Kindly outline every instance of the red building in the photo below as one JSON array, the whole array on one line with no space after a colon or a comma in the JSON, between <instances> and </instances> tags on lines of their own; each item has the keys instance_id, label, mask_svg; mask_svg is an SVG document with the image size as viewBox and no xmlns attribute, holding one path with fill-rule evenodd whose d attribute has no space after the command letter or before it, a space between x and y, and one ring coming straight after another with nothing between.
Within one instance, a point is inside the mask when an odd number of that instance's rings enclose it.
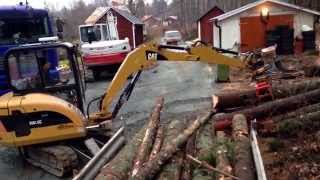
<instances>
[{"instance_id":1,"label":"red building","mask_svg":"<svg viewBox=\"0 0 320 180\"><path fill-rule=\"evenodd\" d=\"M87 24L106 23L107 14L110 10L117 19L117 27L120 40L121 39L129 38L131 47L134 48L143 43L143 22L139 19L133 15L132 15L128 9L120 7L99 7L89 16L85 22Z\"/></svg>"},{"instance_id":2,"label":"red building","mask_svg":"<svg viewBox=\"0 0 320 180\"><path fill-rule=\"evenodd\" d=\"M197 22L198 24L198 38L202 41L209 44L213 45L213 40L214 36L213 29L213 22L209 20L217 16L224 14L223 10L222 10L216 6L212 8L199 18Z\"/></svg>"}]
</instances>

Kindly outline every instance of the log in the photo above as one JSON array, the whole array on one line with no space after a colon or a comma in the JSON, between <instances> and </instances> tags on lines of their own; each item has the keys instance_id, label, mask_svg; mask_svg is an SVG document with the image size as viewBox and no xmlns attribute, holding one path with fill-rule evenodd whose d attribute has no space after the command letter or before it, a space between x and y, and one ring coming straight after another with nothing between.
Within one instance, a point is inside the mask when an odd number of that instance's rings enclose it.
<instances>
[{"instance_id":1,"label":"log","mask_svg":"<svg viewBox=\"0 0 320 180\"><path fill-rule=\"evenodd\" d=\"M211 165L206 162L201 161L189 155L187 155L187 158L198 164L203 167L208 169L209 170L216 172L217 172L224 175L233 178L231 179L241 180L237 177L232 175L225 172L221 171L216 168L212 167Z\"/></svg>"},{"instance_id":2,"label":"log","mask_svg":"<svg viewBox=\"0 0 320 180\"><path fill-rule=\"evenodd\" d=\"M242 91L237 91L221 93L216 94L212 96L214 103L212 104L216 104L216 108L222 111L226 109L233 108L235 108L243 106L254 105L256 102L256 93L255 88L253 88L248 90ZM294 95L305 92L311 91L317 89L320 85L320 79L314 79L310 80L304 81L298 83L288 84L278 85L274 85L272 88L272 92L275 99L285 98Z\"/></svg>"},{"instance_id":3,"label":"log","mask_svg":"<svg viewBox=\"0 0 320 180\"><path fill-rule=\"evenodd\" d=\"M320 112L318 108L318 111L304 114L299 116L284 120L280 122L276 125L276 131L282 136L286 137L290 137L297 136L299 132L300 132L303 130L308 130L308 132L309 132L320 127Z\"/></svg>"},{"instance_id":4,"label":"log","mask_svg":"<svg viewBox=\"0 0 320 180\"><path fill-rule=\"evenodd\" d=\"M319 58L315 60L312 65L311 65L304 67L305 76L308 77L319 77L320 75L320 60Z\"/></svg>"},{"instance_id":5,"label":"log","mask_svg":"<svg viewBox=\"0 0 320 180\"><path fill-rule=\"evenodd\" d=\"M157 179L160 180L164 180L169 179L174 180L177 176L180 177L182 165L181 160L182 159L183 161L184 153L185 152L179 151L168 163L163 166L161 171ZM185 128L185 123L182 122L177 120L175 120L170 123L165 132L164 143L163 141L164 146L168 145L172 139L178 136L181 131Z\"/></svg>"},{"instance_id":6,"label":"log","mask_svg":"<svg viewBox=\"0 0 320 180\"><path fill-rule=\"evenodd\" d=\"M255 172L254 168L253 159L251 155L251 149L248 128L247 124L247 120L245 116L241 114L236 114L233 118L232 122L232 126L233 130L232 135L234 140L235 146L235 159L234 170L235 176L239 177L239 179L252 180L256 179L255 178Z\"/></svg>"},{"instance_id":7,"label":"log","mask_svg":"<svg viewBox=\"0 0 320 180\"><path fill-rule=\"evenodd\" d=\"M225 133L222 131L218 131L216 137L217 135L216 139L218 143L218 145L215 153L216 159L216 168L221 171L225 172L229 174L232 174L232 170L233 170L227 155L228 151L229 151L226 146L227 138L226 140ZM223 174L218 174L216 177L217 180L231 180L232 178L227 176Z\"/></svg>"},{"instance_id":8,"label":"log","mask_svg":"<svg viewBox=\"0 0 320 180\"><path fill-rule=\"evenodd\" d=\"M132 167L133 163L132 163L140 145L145 133L147 124L145 125L134 137L117 155L117 156L104 167L103 167L98 175L97 174L96 180L121 180L128 179L128 176Z\"/></svg>"},{"instance_id":9,"label":"log","mask_svg":"<svg viewBox=\"0 0 320 180\"><path fill-rule=\"evenodd\" d=\"M117 156L104 167L102 168L100 172L95 179L100 180L117 180L128 179L128 176L133 165L133 161L138 151L138 149L145 135L148 124L146 124L121 151L117 154Z\"/></svg>"},{"instance_id":10,"label":"log","mask_svg":"<svg viewBox=\"0 0 320 180\"><path fill-rule=\"evenodd\" d=\"M160 125L158 129L155 141L150 155L149 160L150 161L154 159L157 153L158 154L160 152L162 144L163 144L164 134L164 130L163 126Z\"/></svg>"},{"instance_id":11,"label":"log","mask_svg":"<svg viewBox=\"0 0 320 180\"><path fill-rule=\"evenodd\" d=\"M212 127L211 123L208 123L201 127L197 133L196 140L196 150L197 150L196 154L196 158L200 160L209 164L214 165L214 155L212 151L214 147L213 139L213 134ZM213 174L209 172L207 168L199 167L194 167L192 175L194 180L195 179L211 179L213 178Z\"/></svg>"},{"instance_id":12,"label":"log","mask_svg":"<svg viewBox=\"0 0 320 180\"><path fill-rule=\"evenodd\" d=\"M191 165L191 161L189 159L185 158L184 157L184 162L183 171L181 176L181 180L191 180L192 178L192 173L191 169L192 169ZM195 134L194 134L188 139L185 150L185 154L190 154L188 155L194 156L196 152L195 151Z\"/></svg>"},{"instance_id":13,"label":"log","mask_svg":"<svg viewBox=\"0 0 320 180\"><path fill-rule=\"evenodd\" d=\"M139 169L142 167L143 163L145 163L149 158L153 145L156 135L157 131L160 121L160 113L163 106L164 100L163 96L156 99L156 104L150 116L147 128L145 134L145 135L140 145L139 149L135 158L133 167L131 175L131 177L134 177Z\"/></svg>"},{"instance_id":14,"label":"log","mask_svg":"<svg viewBox=\"0 0 320 180\"><path fill-rule=\"evenodd\" d=\"M232 122L231 122L234 115L239 114L243 114L249 119L257 119L280 114L298 109L299 108L308 104L312 104L319 103L320 101L320 89L316 90L310 91L309 92L302 94L297 95L282 99L279 99L271 102L267 102L263 104L253 107L238 111L230 113L216 115L212 119L214 122L214 126L216 130L222 130L231 126Z\"/></svg>"},{"instance_id":15,"label":"log","mask_svg":"<svg viewBox=\"0 0 320 180\"><path fill-rule=\"evenodd\" d=\"M171 159L174 154L179 151L181 147L185 144L192 134L196 131L212 117L214 113L215 112L211 111L204 116L196 120L186 129L169 143L163 147L163 149L158 154L153 161L148 161L138 172L135 177L136 180L140 180L151 179L156 175L164 164L170 159Z\"/></svg>"},{"instance_id":16,"label":"log","mask_svg":"<svg viewBox=\"0 0 320 180\"><path fill-rule=\"evenodd\" d=\"M279 122L283 120L294 118L305 114L315 112L319 110L320 110L320 103L316 103L318 104L314 104L303 107L292 112L291 112L284 114L279 115L271 118L273 122Z\"/></svg>"}]
</instances>

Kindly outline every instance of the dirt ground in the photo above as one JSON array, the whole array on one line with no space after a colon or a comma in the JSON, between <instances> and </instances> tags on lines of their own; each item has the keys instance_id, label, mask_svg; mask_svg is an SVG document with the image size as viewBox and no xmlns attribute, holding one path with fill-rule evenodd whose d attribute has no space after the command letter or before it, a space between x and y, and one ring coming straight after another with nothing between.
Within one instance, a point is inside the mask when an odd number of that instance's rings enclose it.
<instances>
[{"instance_id":1,"label":"dirt ground","mask_svg":"<svg viewBox=\"0 0 320 180\"><path fill-rule=\"evenodd\" d=\"M297 137L287 138L276 137L272 138L260 138L259 140L267 175L270 180L290 180L295 179L300 180L316 180L320 179L320 142L319 140L320 132L318 127L318 131L309 132L302 131L297 134Z\"/></svg>"},{"instance_id":2,"label":"dirt ground","mask_svg":"<svg viewBox=\"0 0 320 180\"><path fill-rule=\"evenodd\" d=\"M166 119L183 119L193 112L198 112L205 108L210 108L211 100L211 96L218 87L215 83L215 67L213 66L200 63L173 63L162 63L156 68L143 73L128 103L124 105L115 122L115 128L120 126L125 122L127 127L126 135L129 138L142 127L142 125L148 118L151 109L154 104L156 96L165 96L165 107L162 118L166 123ZM29 179L36 180L44 179L49 180L57 180L58 178L52 176L38 169L33 167L26 163L23 163L16 149L3 147L0 147L0 179L13 180ZM91 82L87 84L87 89L86 96L87 102L93 98L103 94L111 79L109 76L104 80L97 82ZM96 110L96 107L91 110Z\"/></svg>"}]
</instances>

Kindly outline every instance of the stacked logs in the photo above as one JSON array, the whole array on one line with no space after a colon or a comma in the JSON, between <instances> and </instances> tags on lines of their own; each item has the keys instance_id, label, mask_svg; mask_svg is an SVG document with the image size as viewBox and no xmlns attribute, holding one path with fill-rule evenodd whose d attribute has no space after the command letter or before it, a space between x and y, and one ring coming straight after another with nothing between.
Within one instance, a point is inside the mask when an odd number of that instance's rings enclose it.
<instances>
[{"instance_id":1,"label":"stacked logs","mask_svg":"<svg viewBox=\"0 0 320 180\"><path fill-rule=\"evenodd\" d=\"M208 179L245 179L250 180L256 178L255 170L251 150L248 124L254 119L261 121L283 122L300 121L315 121L320 114L320 91L318 88L320 84L320 80L310 80L287 85L274 86L272 90L273 91L274 99L261 102L257 102L254 89L243 92L236 92L217 94L213 96L214 109L186 123L174 119L167 125L161 124L160 115L164 102L163 98L157 98L156 105L151 113L149 121L140 131L118 154L115 158L104 167L96 178L98 180L118 180L133 179L137 180L152 179L171 179L175 180ZM276 129L281 127L276 126Z\"/></svg>"},{"instance_id":2,"label":"stacked logs","mask_svg":"<svg viewBox=\"0 0 320 180\"><path fill-rule=\"evenodd\" d=\"M186 180L190 179L210 179L215 178L218 173L233 179L238 179L225 169L220 170L215 167L215 154L212 150L214 149L214 138L215 134L209 121L216 112L210 111L189 122L188 124L180 120L173 120L166 126L161 124L160 117L161 109L163 105L163 98L158 98L155 106L150 116L149 121L131 141L119 152L117 156L102 169L96 179L101 180L118 180L133 179L137 180L148 179L157 179L161 180L168 179L178 180L182 179Z\"/></svg>"}]
</instances>

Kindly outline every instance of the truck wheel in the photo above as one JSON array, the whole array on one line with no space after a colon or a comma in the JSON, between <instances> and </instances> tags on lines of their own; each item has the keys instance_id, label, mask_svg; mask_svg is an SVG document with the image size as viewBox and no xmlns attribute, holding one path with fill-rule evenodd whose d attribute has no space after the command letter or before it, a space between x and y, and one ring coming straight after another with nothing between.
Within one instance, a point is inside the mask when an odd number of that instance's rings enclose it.
<instances>
[{"instance_id":1,"label":"truck wheel","mask_svg":"<svg viewBox=\"0 0 320 180\"><path fill-rule=\"evenodd\" d=\"M94 80L100 80L101 78L101 71L97 70L92 70L93 74Z\"/></svg>"}]
</instances>

